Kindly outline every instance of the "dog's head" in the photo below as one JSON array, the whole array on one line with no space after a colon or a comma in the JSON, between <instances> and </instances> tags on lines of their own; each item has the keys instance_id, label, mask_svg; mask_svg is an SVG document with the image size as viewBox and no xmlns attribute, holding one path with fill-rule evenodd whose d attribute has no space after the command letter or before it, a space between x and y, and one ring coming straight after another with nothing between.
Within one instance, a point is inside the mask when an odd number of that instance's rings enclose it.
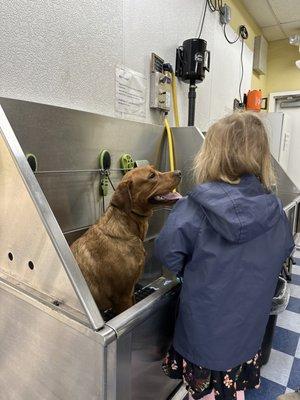
<instances>
[{"instance_id":1,"label":"dog's head","mask_svg":"<svg viewBox=\"0 0 300 400\"><path fill-rule=\"evenodd\" d=\"M128 213L133 212L139 215L145 216L149 216L153 208L158 205L171 205L181 197L178 193L172 191L177 187L181 179L181 171L167 172L162 173L156 170L151 166L147 166L145 167L139 167L127 172L120 183L117 187L112 199L111 204Z\"/></svg>"}]
</instances>

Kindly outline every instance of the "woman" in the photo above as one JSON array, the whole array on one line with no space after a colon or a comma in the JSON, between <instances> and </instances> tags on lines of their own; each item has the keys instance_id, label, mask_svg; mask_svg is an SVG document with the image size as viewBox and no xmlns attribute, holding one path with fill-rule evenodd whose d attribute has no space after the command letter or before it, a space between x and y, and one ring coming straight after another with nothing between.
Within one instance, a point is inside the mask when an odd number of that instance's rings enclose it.
<instances>
[{"instance_id":1,"label":"woman","mask_svg":"<svg viewBox=\"0 0 300 400\"><path fill-rule=\"evenodd\" d=\"M259 387L261 359L260 349L278 279L284 260L290 255L294 245L290 227L280 201L270 190L274 183L267 134L260 118L250 112L232 114L215 123L208 131L202 148L195 159L195 174L198 184L188 196L180 200L174 208L156 242L156 255L167 268L183 278L178 318L176 324L173 344L163 364L164 371L172 378L183 378L193 399L244 399L244 390Z\"/></svg>"}]
</instances>

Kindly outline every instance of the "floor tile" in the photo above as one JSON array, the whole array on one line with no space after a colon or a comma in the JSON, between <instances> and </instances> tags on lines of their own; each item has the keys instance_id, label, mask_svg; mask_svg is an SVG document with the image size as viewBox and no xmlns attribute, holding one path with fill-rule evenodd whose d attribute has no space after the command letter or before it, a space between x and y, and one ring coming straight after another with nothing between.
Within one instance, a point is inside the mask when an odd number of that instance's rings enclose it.
<instances>
[{"instance_id":1,"label":"floor tile","mask_svg":"<svg viewBox=\"0 0 300 400\"><path fill-rule=\"evenodd\" d=\"M285 387L286 387L289 380L291 370L293 363L294 357L276 350L272 349L270 357L268 364L261 368L261 376L272 381L277 383Z\"/></svg>"},{"instance_id":2,"label":"floor tile","mask_svg":"<svg viewBox=\"0 0 300 400\"><path fill-rule=\"evenodd\" d=\"M294 332L300 333L300 314L287 310L282 313L278 315L277 324L277 326L287 329Z\"/></svg>"},{"instance_id":3,"label":"floor tile","mask_svg":"<svg viewBox=\"0 0 300 400\"><path fill-rule=\"evenodd\" d=\"M298 245L297 247L293 253L292 255L293 259L296 263L297 264L299 265L300 261L300 248L298 248Z\"/></svg>"},{"instance_id":4,"label":"floor tile","mask_svg":"<svg viewBox=\"0 0 300 400\"><path fill-rule=\"evenodd\" d=\"M290 297L289 304L288 302L287 310L300 314L300 299L294 298L295 297Z\"/></svg>"},{"instance_id":5,"label":"floor tile","mask_svg":"<svg viewBox=\"0 0 300 400\"><path fill-rule=\"evenodd\" d=\"M292 269L292 274L295 275L300 275L300 266L298 265L294 265Z\"/></svg>"},{"instance_id":6,"label":"floor tile","mask_svg":"<svg viewBox=\"0 0 300 400\"><path fill-rule=\"evenodd\" d=\"M300 359L300 340L299 338L298 344L295 355L295 357Z\"/></svg>"},{"instance_id":7,"label":"floor tile","mask_svg":"<svg viewBox=\"0 0 300 400\"><path fill-rule=\"evenodd\" d=\"M299 287L300 283L300 275L294 274L293 273L292 280L292 284L294 285L298 285Z\"/></svg>"},{"instance_id":8,"label":"floor tile","mask_svg":"<svg viewBox=\"0 0 300 400\"><path fill-rule=\"evenodd\" d=\"M292 284L289 284L291 295L293 297L300 299L300 286Z\"/></svg>"},{"instance_id":9,"label":"floor tile","mask_svg":"<svg viewBox=\"0 0 300 400\"><path fill-rule=\"evenodd\" d=\"M246 400L275 400L277 396L282 395L285 391L285 386L279 385L281 384L276 383L262 377L261 381L261 385L259 389L257 389L246 391L246 395L245 396Z\"/></svg>"},{"instance_id":10,"label":"floor tile","mask_svg":"<svg viewBox=\"0 0 300 400\"><path fill-rule=\"evenodd\" d=\"M299 340L300 334L282 328L277 326L275 329L272 345L274 349L290 355L293 356L295 355Z\"/></svg>"},{"instance_id":11,"label":"floor tile","mask_svg":"<svg viewBox=\"0 0 300 400\"><path fill-rule=\"evenodd\" d=\"M293 363L289 379L288 384L287 386L290 388L295 389L293 390L300 388L300 360L299 358L295 358Z\"/></svg>"}]
</instances>

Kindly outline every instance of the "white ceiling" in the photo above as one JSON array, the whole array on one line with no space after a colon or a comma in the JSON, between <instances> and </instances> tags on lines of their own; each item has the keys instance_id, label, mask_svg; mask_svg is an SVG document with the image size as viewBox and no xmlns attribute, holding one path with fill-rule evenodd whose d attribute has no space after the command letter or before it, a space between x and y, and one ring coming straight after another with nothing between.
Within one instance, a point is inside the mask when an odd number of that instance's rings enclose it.
<instances>
[{"instance_id":1,"label":"white ceiling","mask_svg":"<svg viewBox=\"0 0 300 400\"><path fill-rule=\"evenodd\" d=\"M294 34L300 34L300 0L242 0L245 6L260 27L262 28L263 34L268 41L284 39Z\"/></svg>"}]
</instances>

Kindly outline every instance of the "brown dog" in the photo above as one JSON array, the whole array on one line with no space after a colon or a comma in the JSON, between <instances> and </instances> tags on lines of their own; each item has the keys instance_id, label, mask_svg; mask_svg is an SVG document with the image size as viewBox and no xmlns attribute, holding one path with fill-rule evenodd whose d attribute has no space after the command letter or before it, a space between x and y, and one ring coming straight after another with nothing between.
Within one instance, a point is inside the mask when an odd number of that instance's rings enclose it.
<instances>
[{"instance_id":1,"label":"brown dog","mask_svg":"<svg viewBox=\"0 0 300 400\"><path fill-rule=\"evenodd\" d=\"M143 271L145 259L145 251L142 243L146 235L148 227L148 220L152 213L153 208L157 205L169 205L173 203L181 196L177 193L171 191L179 184L181 177L180 171L162 173L149 166L132 169L126 174L116 189L106 213L81 237L72 244L71 249L84 276L94 298L100 310L112 309L117 315L134 304L134 287L138 281Z\"/></svg>"}]
</instances>

